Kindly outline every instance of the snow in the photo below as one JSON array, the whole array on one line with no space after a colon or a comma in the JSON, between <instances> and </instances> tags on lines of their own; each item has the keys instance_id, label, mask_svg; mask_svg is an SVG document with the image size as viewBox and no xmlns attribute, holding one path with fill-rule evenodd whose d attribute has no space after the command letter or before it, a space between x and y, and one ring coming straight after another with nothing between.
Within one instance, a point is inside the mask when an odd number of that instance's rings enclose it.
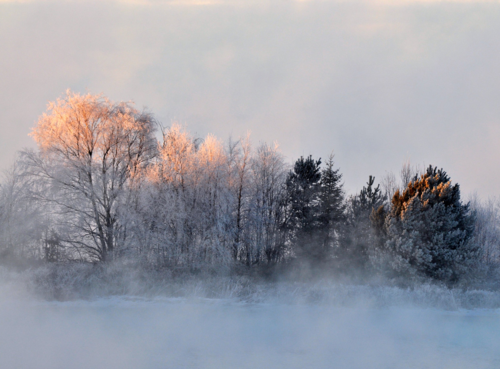
<instances>
[{"instance_id":1,"label":"snow","mask_svg":"<svg viewBox=\"0 0 500 369\"><path fill-rule=\"evenodd\" d=\"M25 299L0 299L0 368L66 368L121 368L327 368L358 369L377 368L500 368L500 309L450 310L432 308L392 307L348 307L329 304L265 302L254 303L233 299L181 298L144 298L124 296L86 301L48 302Z\"/></svg>"}]
</instances>

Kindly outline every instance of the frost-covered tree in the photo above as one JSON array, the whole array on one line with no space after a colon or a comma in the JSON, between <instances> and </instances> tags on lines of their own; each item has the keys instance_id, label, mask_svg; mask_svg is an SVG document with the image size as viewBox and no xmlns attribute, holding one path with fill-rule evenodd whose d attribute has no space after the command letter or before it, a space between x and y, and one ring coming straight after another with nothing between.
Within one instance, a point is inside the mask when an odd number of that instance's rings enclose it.
<instances>
[{"instance_id":1,"label":"frost-covered tree","mask_svg":"<svg viewBox=\"0 0 500 369\"><path fill-rule=\"evenodd\" d=\"M129 210L130 219L129 234L130 247L135 249L140 257L147 260L151 263L162 265L178 265L186 263L195 235L194 224L190 220L193 210L191 205L196 194L195 188L197 161L197 143L179 124L173 124L170 128L162 131L162 141L158 143L158 153L153 162L141 175L142 180L139 187L135 188L132 192L134 199L133 206Z\"/></svg>"},{"instance_id":2,"label":"frost-covered tree","mask_svg":"<svg viewBox=\"0 0 500 369\"><path fill-rule=\"evenodd\" d=\"M38 145L38 151L25 150L0 187L0 257L11 255L55 261L74 260L105 261L120 255L161 267L177 268L234 265L269 265L295 258L307 261L307 266L332 258L343 272L370 271L372 266L388 266L395 274L411 278L427 277L451 283L474 269L478 261L497 271L500 263L499 203L475 204L475 214L469 205L461 203L459 185L452 185L445 171L430 167L420 178L415 174L418 169L405 162L398 181L392 173L385 178L382 191L372 176L360 192L346 200L339 169L335 169L332 155L322 171L320 161L302 157L295 162L291 171L277 145L262 144L252 149L249 137L225 145L211 134L203 139L194 138L177 123L163 130L160 141L155 138L155 123L152 115L137 111L130 103L114 103L101 96L75 94L68 91L64 97L50 104L47 111L38 121L32 135ZM391 209L386 202L388 194L393 194Z\"/></svg>"},{"instance_id":3,"label":"frost-covered tree","mask_svg":"<svg viewBox=\"0 0 500 369\"><path fill-rule=\"evenodd\" d=\"M262 262L269 263L276 263L283 260L287 256L286 235L283 225L286 217L284 205L286 196L285 185L287 165L277 145L269 145L263 142L255 151L251 161L249 195L248 221L245 228L245 256L248 265L255 264Z\"/></svg>"},{"instance_id":4,"label":"frost-covered tree","mask_svg":"<svg viewBox=\"0 0 500 369\"><path fill-rule=\"evenodd\" d=\"M297 257L313 258L314 259L320 257L322 247L319 232L322 226L320 217L321 211L321 201L320 196L321 192L321 159L315 160L310 156L306 158L302 157L295 162L292 172L291 170L287 177L286 182L288 218L286 225L286 229L289 233L290 239Z\"/></svg>"},{"instance_id":5,"label":"frost-covered tree","mask_svg":"<svg viewBox=\"0 0 500 369\"><path fill-rule=\"evenodd\" d=\"M422 175L413 179L401 194L398 190L393 196L391 209L386 219L386 227L388 239L386 247L392 256L390 263L394 271L399 275L411 278L425 277L449 283L455 282L473 268L479 257L478 247L471 240L474 228L474 216L471 212L469 204L463 204L460 199L460 189L458 184L452 185L450 179L444 170L429 166L426 172Z\"/></svg>"},{"instance_id":6,"label":"frost-covered tree","mask_svg":"<svg viewBox=\"0 0 500 369\"><path fill-rule=\"evenodd\" d=\"M200 146L198 151L199 169L200 176L198 190L198 206L203 217L199 223L203 231L202 234L205 238L201 243L204 261L213 262L220 262L229 263L231 258L231 250L234 239L234 224L233 219L234 197L229 186L229 166L227 153L225 151L222 142L212 135L208 135Z\"/></svg>"},{"instance_id":7,"label":"frost-covered tree","mask_svg":"<svg viewBox=\"0 0 500 369\"><path fill-rule=\"evenodd\" d=\"M249 185L251 174L250 170L252 149L250 142L250 137L248 134L245 138L234 143L230 140L228 144L228 155L230 167L230 186L233 192L235 199L235 215L234 233L235 233L232 253L234 261L240 259L240 253L242 249L249 245L245 240L245 235L244 228L248 221L249 193ZM250 260L250 258L247 250L247 260Z\"/></svg>"},{"instance_id":8,"label":"frost-covered tree","mask_svg":"<svg viewBox=\"0 0 500 369\"><path fill-rule=\"evenodd\" d=\"M0 259L6 260L13 258L30 258L43 259L45 240L50 224L50 219L51 215L48 209L34 199L31 194L39 188L39 184L28 176L24 175L22 167L16 162L9 170L4 173L3 182L0 188Z\"/></svg>"},{"instance_id":9,"label":"frost-covered tree","mask_svg":"<svg viewBox=\"0 0 500 369\"><path fill-rule=\"evenodd\" d=\"M487 279L499 271L500 265L500 201L495 198L489 198L484 201L479 200L476 195L471 202L471 206L476 215L473 242L481 249L481 262L486 270Z\"/></svg>"},{"instance_id":10,"label":"frost-covered tree","mask_svg":"<svg viewBox=\"0 0 500 369\"><path fill-rule=\"evenodd\" d=\"M370 258L374 253L379 241L379 234L380 222L376 222L380 217L384 218L384 205L386 198L382 192L379 185L375 186L375 177L369 176L368 182L357 195L349 197L346 214L347 218L345 226L343 230L341 243L336 255L342 269L353 272L365 272L370 266Z\"/></svg>"},{"instance_id":11,"label":"frost-covered tree","mask_svg":"<svg viewBox=\"0 0 500 369\"><path fill-rule=\"evenodd\" d=\"M333 248L338 248L341 231L345 221L345 209L346 211L345 196L340 169L334 169L333 153L326 163L326 167L322 170L320 196L319 194L320 204L320 226L322 249L325 257L332 254Z\"/></svg>"},{"instance_id":12,"label":"frost-covered tree","mask_svg":"<svg viewBox=\"0 0 500 369\"><path fill-rule=\"evenodd\" d=\"M119 219L119 209L123 204L126 187L134 180L155 154L154 121L151 115L137 110L129 103L114 103L99 95L81 95L68 91L64 97L49 104L47 113L43 114L31 134L39 146L39 152L27 151L22 155L27 174L45 184L45 188L36 194L39 201L43 201L55 211L66 226L67 233L60 241L73 247L85 258L104 261L116 254L121 230Z\"/></svg>"},{"instance_id":13,"label":"frost-covered tree","mask_svg":"<svg viewBox=\"0 0 500 369\"><path fill-rule=\"evenodd\" d=\"M408 160L403 163L399 172L399 180L397 179L393 172L387 172L381 181L381 186L386 198L390 200L398 188L401 193L405 190L409 182L422 171L419 165L412 165L410 161Z\"/></svg>"},{"instance_id":14,"label":"frost-covered tree","mask_svg":"<svg viewBox=\"0 0 500 369\"><path fill-rule=\"evenodd\" d=\"M392 198L394 194L399 188L400 187L396 178L395 174L391 171L392 172L387 172L382 179L380 183L382 191L387 199L391 199Z\"/></svg>"},{"instance_id":15,"label":"frost-covered tree","mask_svg":"<svg viewBox=\"0 0 500 369\"><path fill-rule=\"evenodd\" d=\"M150 262L171 266L195 266L219 264L227 264L231 261L234 242L234 221L235 198L231 180L231 169L228 156L221 142L210 134L201 142L192 138L181 126L175 124L163 132L163 142L159 144L158 155L154 163L148 168L145 180L138 192L136 210L138 221L134 222L133 238Z\"/></svg>"}]
</instances>

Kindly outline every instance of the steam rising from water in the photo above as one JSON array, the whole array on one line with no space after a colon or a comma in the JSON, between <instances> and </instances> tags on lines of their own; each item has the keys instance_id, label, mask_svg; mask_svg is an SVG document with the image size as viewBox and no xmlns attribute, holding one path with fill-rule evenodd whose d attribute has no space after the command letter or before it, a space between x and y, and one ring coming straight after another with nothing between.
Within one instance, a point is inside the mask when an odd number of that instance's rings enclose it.
<instances>
[{"instance_id":1,"label":"steam rising from water","mask_svg":"<svg viewBox=\"0 0 500 369\"><path fill-rule=\"evenodd\" d=\"M500 315L496 312L448 312L432 310L390 309L375 310L336 308L331 306L264 304L241 304L229 301L144 300L134 301L123 298L91 302L21 304L3 303L0 309L0 366L6 368L305 368L492 368L500 366Z\"/></svg>"},{"instance_id":2,"label":"steam rising from water","mask_svg":"<svg viewBox=\"0 0 500 369\"><path fill-rule=\"evenodd\" d=\"M431 308L439 291L430 287L412 291L388 288L376 289L367 287L286 285L272 291L272 287L242 298L201 298L207 291L207 284L188 288L184 297L118 297L58 302L29 298L17 284L3 285L0 294L0 367L7 368L282 368L500 368L500 309L455 309ZM457 300L482 296L483 300L494 299L496 294L478 293L457 295ZM392 301L392 306L381 307L380 301ZM411 296L416 304L420 300L420 307L412 307ZM427 298L429 306L424 308L421 303ZM239 295L233 292L226 288L226 295Z\"/></svg>"}]
</instances>

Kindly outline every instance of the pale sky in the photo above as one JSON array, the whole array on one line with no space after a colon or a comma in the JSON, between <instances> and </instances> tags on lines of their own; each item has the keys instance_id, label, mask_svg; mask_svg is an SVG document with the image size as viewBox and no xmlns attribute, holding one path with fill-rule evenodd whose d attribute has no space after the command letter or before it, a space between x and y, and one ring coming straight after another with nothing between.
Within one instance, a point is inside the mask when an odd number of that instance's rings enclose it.
<instances>
[{"instance_id":1,"label":"pale sky","mask_svg":"<svg viewBox=\"0 0 500 369\"><path fill-rule=\"evenodd\" d=\"M417 164L432 164L445 169L454 181L460 183L465 194L476 190L483 198L500 193L500 2L492 1L375 0L371 1L290 1L283 0L185 1L140 0L116 1L0 1L0 168L5 169L11 164L17 150L35 145L28 135L38 117L45 111L47 102L61 96L67 88L80 92L102 93L113 100L133 100L139 108L146 106L165 125L178 120L199 136L212 133L223 139L251 131L254 143L277 141L290 163L302 154L325 158L333 151L349 192L360 190L370 174L379 179L388 171L398 172L402 162L408 159Z\"/></svg>"}]
</instances>

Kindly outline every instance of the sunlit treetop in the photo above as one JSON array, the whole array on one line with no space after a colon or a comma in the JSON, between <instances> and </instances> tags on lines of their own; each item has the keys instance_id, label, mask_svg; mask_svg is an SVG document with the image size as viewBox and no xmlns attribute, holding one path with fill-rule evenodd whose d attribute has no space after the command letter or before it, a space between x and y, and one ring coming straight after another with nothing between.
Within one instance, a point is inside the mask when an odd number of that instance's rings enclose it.
<instances>
[{"instance_id":1,"label":"sunlit treetop","mask_svg":"<svg viewBox=\"0 0 500 369\"><path fill-rule=\"evenodd\" d=\"M118 164L135 166L141 162L149 159L156 147L156 142L153 135L155 128L154 119L150 114L138 111L131 103L121 102L115 103L100 95L85 94L81 95L68 90L64 96L48 104L47 112L41 116L31 134L43 154L50 155L55 155L61 159L83 162L89 164L97 162L104 163L112 160L114 165Z\"/></svg>"}]
</instances>

